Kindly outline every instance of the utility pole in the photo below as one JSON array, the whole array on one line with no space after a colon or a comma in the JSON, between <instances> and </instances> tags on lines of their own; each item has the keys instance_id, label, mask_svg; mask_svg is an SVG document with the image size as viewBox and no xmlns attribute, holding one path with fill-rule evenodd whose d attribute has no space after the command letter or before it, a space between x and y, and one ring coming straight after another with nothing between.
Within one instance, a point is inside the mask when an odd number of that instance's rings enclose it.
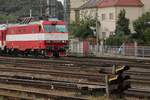
<instances>
[{"instance_id":1,"label":"utility pole","mask_svg":"<svg viewBox=\"0 0 150 100\"><path fill-rule=\"evenodd\" d=\"M67 23L67 26L70 22L70 0L64 0L64 19Z\"/></svg>"},{"instance_id":2,"label":"utility pole","mask_svg":"<svg viewBox=\"0 0 150 100\"><path fill-rule=\"evenodd\" d=\"M32 9L30 9L30 19L32 16Z\"/></svg>"},{"instance_id":3,"label":"utility pole","mask_svg":"<svg viewBox=\"0 0 150 100\"><path fill-rule=\"evenodd\" d=\"M43 8L42 10L43 6L42 0L40 0L40 16L44 15L43 14Z\"/></svg>"},{"instance_id":4,"label":"utility pole","mask_svg":"<svg viewBox=\"0 0 150 100\"><path fill-rule=\"evenodd\" d=\"M64 19L67 23L67 0L64 0Z\"/></svg>"},{"instance_id":5,"label":"utility pole","mask_svg":"<svg viewBox=\"0 0 150 100\"><path fill-rule=\"evenodd\" d=\"M97 45L96 56L99 52L99 33L98 26L99 28L98 21L98 8L96 8L96 41Z\"/></svg>"},{"instance_id":6,"label":"utility pole","mask_svg":"<svg viewBox=\"0 0 150 100\"><path fill-rule=\"evenodd\" d=\"M50 12L50 4L49 0L47 0L46 5L47 3L46 11L46 15L49 16Z\"/></svg>"}]
</instances>

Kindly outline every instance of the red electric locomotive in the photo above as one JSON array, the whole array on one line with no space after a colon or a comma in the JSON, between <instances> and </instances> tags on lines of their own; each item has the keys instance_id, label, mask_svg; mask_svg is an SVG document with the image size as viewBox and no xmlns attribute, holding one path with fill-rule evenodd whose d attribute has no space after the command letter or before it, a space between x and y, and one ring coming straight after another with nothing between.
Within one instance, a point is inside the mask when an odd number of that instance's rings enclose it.
<instances>
[{"instance_id":1,"label":"red electric locomotive","mask_svg":"<svg viewBox=\"0 0 150 100\"><path fill-rule=\"evenodd\" d=\"M35 21L29 22L25 24L8 24L4 30L5 31L0 33L1 45L1 49L5 51L10 54L20 54L28 55L32 55L55 56L55 57L62 56L66 56L66 51L68 48L68 32L64 21L58 20L41 20L39 21ZM6 40L6 44L5 42Z\"/></svg>"}]
</instances>

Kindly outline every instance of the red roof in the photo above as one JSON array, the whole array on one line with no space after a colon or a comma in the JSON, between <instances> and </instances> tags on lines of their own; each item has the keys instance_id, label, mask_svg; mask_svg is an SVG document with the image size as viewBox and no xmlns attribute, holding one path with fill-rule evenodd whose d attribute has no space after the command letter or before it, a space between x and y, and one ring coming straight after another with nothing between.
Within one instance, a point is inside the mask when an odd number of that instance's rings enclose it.
<instances>
[{"instance_id":1,"label":"red roof","mask_svg":"<svg viewBox=\"0 0 150 100\"><path fill-rule=\"evenodd\" d=\"M88 1L79 8L81 9L92 8L96 8L97 6L102 0L90 0Z\"/></svg>"},{"instance_id":2,"label":"red roof","mask_svg":"<svg viewBox=\"0 0 150 100\"><path fill-rule=\"evenodd\" d=\"M139 0L103 0L98 6L98 7L103 8L103 7L107 7L120 6L118 7L124 6L129 7L127 6L132 7L142 7L143 5L143 3Z\"/></svg>"}]
</instances>

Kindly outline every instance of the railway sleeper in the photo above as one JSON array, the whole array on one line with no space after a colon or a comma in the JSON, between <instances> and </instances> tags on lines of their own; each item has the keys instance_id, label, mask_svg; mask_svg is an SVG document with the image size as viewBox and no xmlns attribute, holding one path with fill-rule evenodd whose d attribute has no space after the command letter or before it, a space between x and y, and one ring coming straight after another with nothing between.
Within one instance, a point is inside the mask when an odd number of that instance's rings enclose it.
<instances>
[{"instance_id":1,"label":"railway sleeper","mask_svg":"<svg viewBox=\"0 0 150 100\"><path fill-rule=\"evenodd\" d=\"M79 85L77 86L80 91L81 95L90 95L88 94L92 95L96 94L98 92L105 93L106 87L105 86L101 86L87 85Z\"/></svg>"}]
</instances>

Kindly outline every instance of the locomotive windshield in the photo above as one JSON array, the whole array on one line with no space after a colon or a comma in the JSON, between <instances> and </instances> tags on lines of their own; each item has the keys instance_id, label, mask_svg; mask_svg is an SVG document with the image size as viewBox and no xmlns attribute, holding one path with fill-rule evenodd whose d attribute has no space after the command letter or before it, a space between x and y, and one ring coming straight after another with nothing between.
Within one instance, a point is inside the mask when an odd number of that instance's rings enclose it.
<instances>
[{"instance_id":1,"label":"locomotive windshield","mask_svg":"<svg viewBox=\"0 0 150 100\"><path fill-rule=\"evenodd\" d=\"M64 25L45 25L44 27L46 32L68 32L66 26Z\"/></svg>"}]
</instances>

